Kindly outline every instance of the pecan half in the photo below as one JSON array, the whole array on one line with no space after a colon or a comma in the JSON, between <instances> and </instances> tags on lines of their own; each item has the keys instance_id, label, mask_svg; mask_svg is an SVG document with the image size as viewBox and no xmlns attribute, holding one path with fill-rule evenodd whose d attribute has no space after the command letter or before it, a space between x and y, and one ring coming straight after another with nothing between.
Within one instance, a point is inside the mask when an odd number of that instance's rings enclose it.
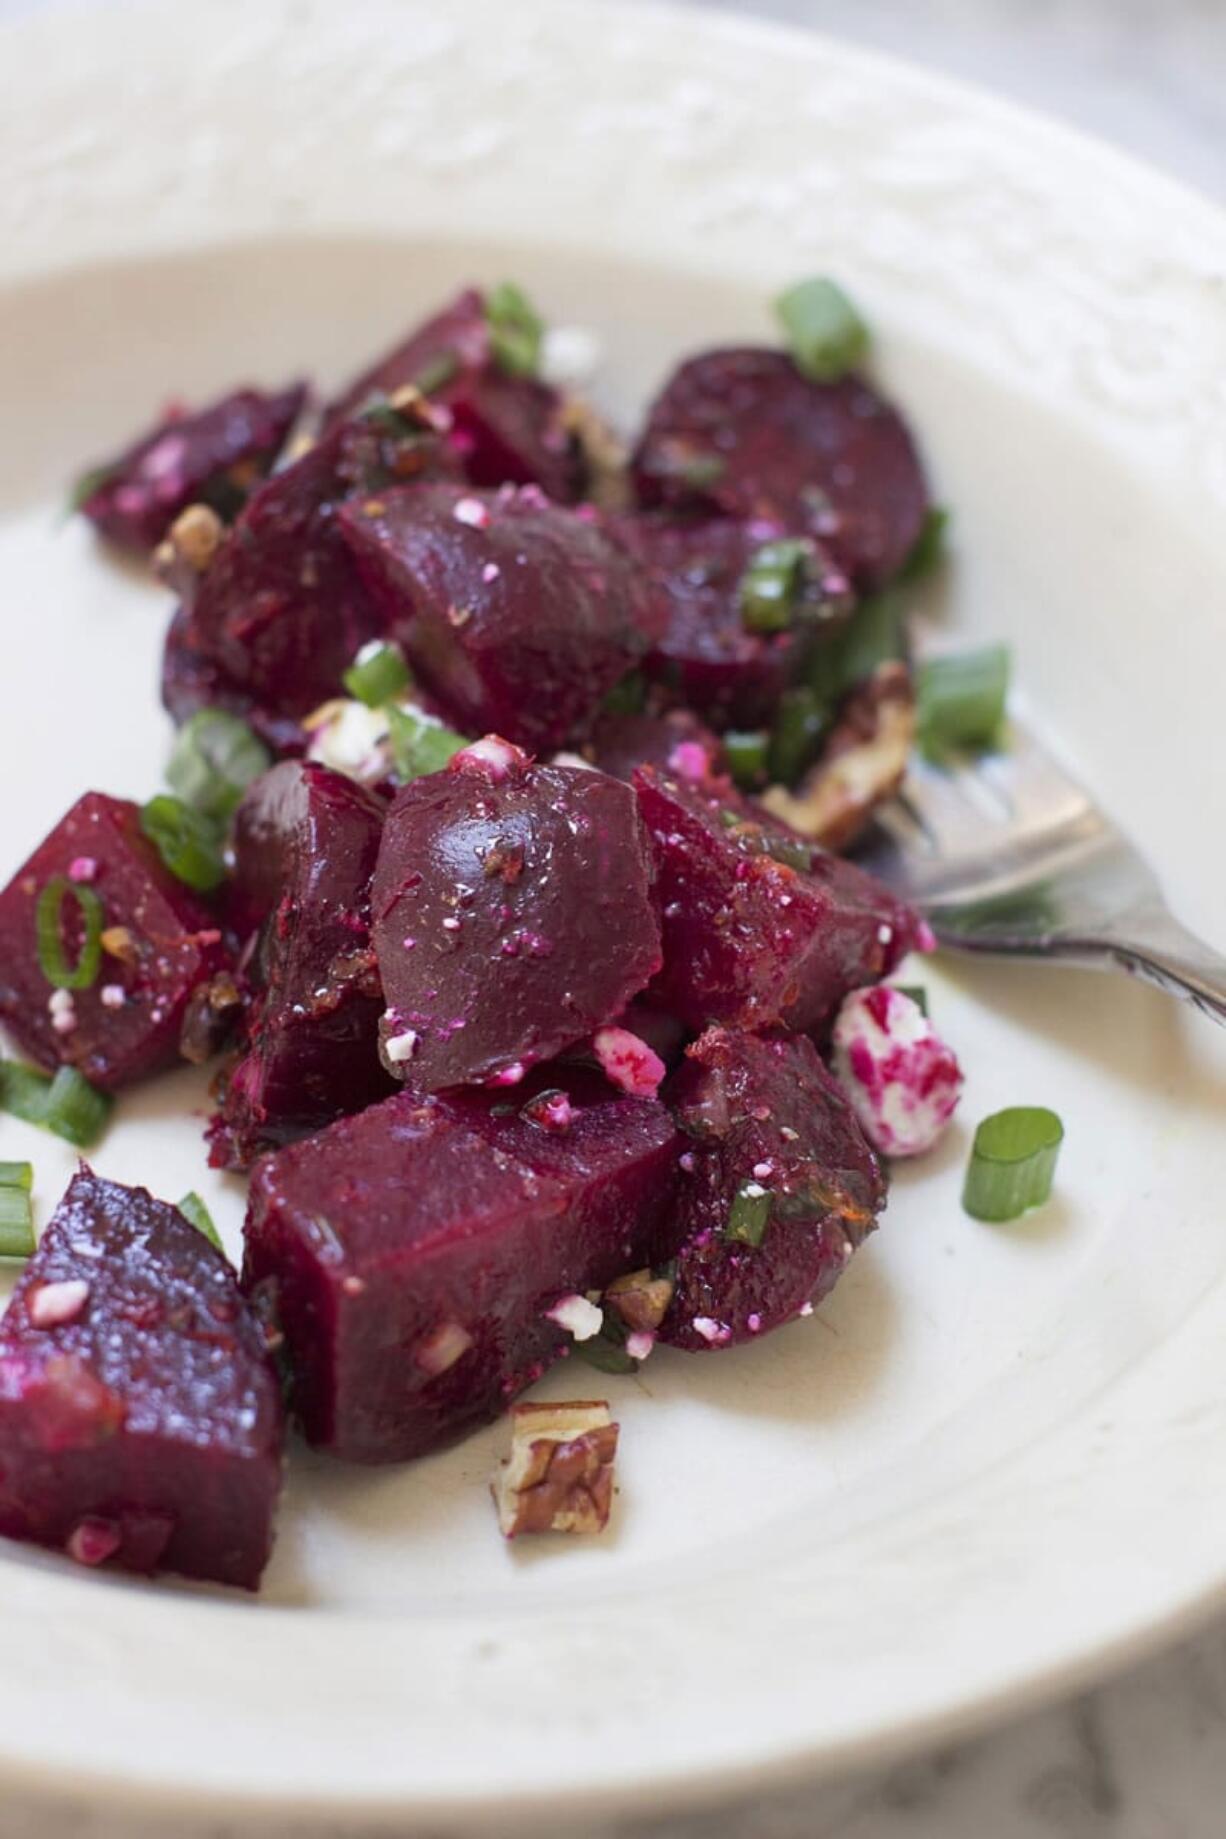
<instances>
[{"instance_id":1,"label":"pecan half","mask_svg":"<svg viewBox=\"0 0 1226 1839\"><path fill-rule=\"evenodd\" d=\"M512 1409L512 1442L510 1458L502 1464L491 1486L501 1529L508 1540L526 1532L600 1533L606 1526L610 1515L619 1425L611 1420L607 1401L574 1401L556 1404L520 1404Z\"/></svg>"}]
</instances>

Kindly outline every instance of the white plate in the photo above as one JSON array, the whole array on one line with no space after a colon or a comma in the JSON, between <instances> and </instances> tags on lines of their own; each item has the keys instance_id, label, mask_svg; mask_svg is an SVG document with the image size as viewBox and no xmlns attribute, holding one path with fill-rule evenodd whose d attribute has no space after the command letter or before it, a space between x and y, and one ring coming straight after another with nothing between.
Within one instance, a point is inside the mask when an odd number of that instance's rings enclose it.
<instances>
[{"instance_id":1,"label":"white plate","mask_svg":"<svg viewBox=\"0 0 1226 1839\"><path fill-rule=\"evenodd\" d=\"M962 630L1010 636L1030 702L1152 855L1189 920L1220 935L1226 900L1222 685L1226 670L1226 220L1114 154L949 84L827 43L691 15L524 0L514 6L224 1L207 9L49 17L0 42L1 583L6 624L2 858L7 869L87 783L140 796L155 786L168 735L153 693L165 603L52 511L67 478L175 391L196 396L239 376L275 382L304 365L333 381L466 277L519 276L558 319L596 326L607 341L603 397L628 417L676 355L706 341L767 333L771 289L814 267L844 276L878 327L881 374L913 413L958 532L949 614ZM1204 1021L1124 980L946 962L929 973L935 1013L969 1069L963 1124L932 1163L901 1173L883 1230L828 1307L761 1346L716 1360L658 1354L639 1382L609 1382L624 1434L617 1526L603 1542L505 1550L483 1490L503 1429L406 1471L354 1472L297 1453L275 1559L261 1601L90 1575L10 1545L0 1553L0 1771L8 1807L76 1788L115 1830L195 1832L210 1813L245 1808L302 1834L340 1814L369 1830L577 1830L586 1815L669 1806L883 1756L1082 1680L1200 1615L1226 1579L1226 1239L1226 1040ZM957 1207L969 1124L1001 1103L1054 1104L1068 1126L1057 1202L1024 1227L988 1230ZM201 1186L237 1242L241 1191L204 1175L188 1075L124 1107L97 1164L169 1195ZM5 1119L3 1152L34 1155L44 1216L70 1163L55 1144Z\"/></svg>"}]
</instances>

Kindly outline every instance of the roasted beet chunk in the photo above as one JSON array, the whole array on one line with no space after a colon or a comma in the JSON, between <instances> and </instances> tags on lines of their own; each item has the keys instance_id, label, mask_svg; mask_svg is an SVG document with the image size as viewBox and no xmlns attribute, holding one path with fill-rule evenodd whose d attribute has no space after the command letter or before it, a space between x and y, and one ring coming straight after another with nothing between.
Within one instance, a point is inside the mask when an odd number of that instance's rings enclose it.
<instances>
[{"instance_id":1,"label":"roasted beet chunk","mask_svg":"<svg viewBox=\"0 0 1226 1839\"><path fill-rule=\"evenodd\" d=\"M564 1123L550 1127L518 1115L542 1096L531 1084L510 1111L474 1093L457 1102L400 1094L257 1163L248 1204L244 1283L268 1288L289 1349L293 1379L292 1402L310 1440L351 1461L382 1462L420 1456L496 1416L561 1353L567 1337L547 1313L567 1294L602 1286L619 1273L661 1259L672 1249L677 1135L664 1107L655 1101L613 1097L599 1079L567 1073Z\"/></svg>"},{"instance_id":2,"label":"roasted beet chunk","mask_svg":"<svg viewBox=\"0 0 1226 1839\"><path fill-rule=\"evenodd\" d=\"M603 695L643 656L653 632L653 609L637 566L606 536L595 512L581 514L550 503L535 487L476 494L447 484L387 493L346 507L339 520L387 626L402 644L411 664L461 729L497 732L542 752L562 745L590 721Z\"/></svg>"},{"instance_id":3,"label":"roasted beet chunk","mask_svg":"<svg viewBox=\"0 0 1226 1839\"><path fill-rule=\"evenodd\" d=\"M680 703L695 710L716 727L754 727L772 721L780 693L794 681L814 647L844 625L852 607L848 579L813 538L803 538L804 553L795 558L793 589L777 630L756 630L742 602L742 586L751 563L783 535L780 525L762 520L743 522L733 518L688 520L650 515L618 519L614 533L643 566L665 622L663 635L645 662L643 671Z\"/></svg>"},{"instance_id":4,"label":"roasted beet chunk","mask_svg":"<svg viewBox=\"0 0 1226 1839\"><path fill-rule=\"evenodd\" d=\"M684 1161L676 1228L683 1236L670 1304L660 1329L661 1340L696 1352L755 1338L787 1321L828 1293L886 1202L882 1171L846 1097L804 1037L759 1037L709 1029L689 1050L667 1093L676 1119L691 1140Z\"/></svg>"},{"instance_id":5,"label":"roasted beet chunk","mask_svg":"<svg viewBox=\"0 0 1226 1839\"><path fill-rule=\"evenodd\" d=\"M90 792L75 804L0 894L0 1018L27 1053L42 1066L73 1065L94 1085L111 1091L176 1062L182 1024L193 992L230 963L216 921L199 899L169 872L142 830L137 804ZM61 881L59 905L63 964L75 971L91 932L100 932L101 952L95 977L88 987L61 989L47 977L39 958L37 920L40 896L55 881Z\"/></svg>"},{"instance_id":6,"label":"roasted beet chunk","mask_svg":"<svg viewBox=\"0 0 1226 1839\"><path fill-rule=\"evenodd\" d=\"M653 405L635 457L636 483L642 503L749 518L766 518L819 537L858 586L877 587L898 571L920 534L928 504L927 485L910 435L900 415L858 376L822 384L804 378L786 354L765 348L720 349L691 358L676 371Z\"/></svg>"},{"instance_id":7,"label":"roasted beet chunk","mask_svg":"<svg viewBox=\"0 0 1226 1839\"><path fill-rule=\"evenodd\" d=\"M481 487L509 483L537 483L556 501L576 501L583 493L584 471L578 445L568 430L561 397L534 376L510 375L499 362L492 345L485 296L470 288L432 319L423 324L350 385L330 412L330 419L342 418L359 410L374 390L390 394L405 386L418 387L450 416L450 442L470 482Z\"/></svg>"},{"instance_id":8,"label":"roasted beet chunk","mask_svg":"<svg viewBox=\"0 0 1226 1839\"><path fill-rule=\"evenodd\" d=\"M718 737L686 709L672 709L659 713L646 712L635 714L610 713L600 716L582 753L603 771L629 782L636 767L649 763L678 776L703 781L723 769L723 746Z\"/></svg>"},{"instance_id":9,"label":"roasted beet chunk","mask_svg":"<svg viewBox=\"0 0 1226 1839\"><path fill-rule=\"evenodd\" d=\"M263 991L255 1007L246 1054L230 1074L221 1111L212 1131L214 1161L244 1167L257 1152L375 1101L393 1088L378 1057L378 1025L383 1005L370 937L370 889L383 819L383 801L360 785L320 765L285 762L252 784L236 817L236 879L250 917L266 916L252 972Z\"/></svg>"},{"instance_id":10,"label":"roasted beet chunk","mask_svg":"<svg viewBox=\"0 0 1226 1839\"><path fill-rule=\"evenodd\" d=\"M182 720L206 699L249 710L267 735L269 715L295 723L329 697L340 694L342 674L362 644L383 632L383 617L364 588L337 524L337 506L353 494L368 496L399 480L444 472L452 465L432 424L410 408L401 413L386 404L358 420L341 424L253 495L229 535L185 601L185 614L172 630L162 689L172 713Z\"/></svg>"},{"instance_id":11,"label":"roasted beet chunk","mask_svg":"<svg viewBox=\"0 0 1226 1839\"><path fill-rule=\"evenodd\" d=\"M173 1207L140 1190L101 1180L84 1168L71 1182L0 1323L0 1533L64 1550L85 1565L108 1561L136 1572L163 1570L255 1589L268 1559L281 1476L283 1416L279 1383L258 1325L225 1258Z\"/></svg>"},{"instance_id":12,"label":"roasted beet chunk","mask_svg":"<svg viewBox=\"0 0 1226 1839\"><path fill-rule=\"evenodd\" d=\"M548 1058L617 1016L660 965L659 927L651 904L649 843L631 789L604 774L580 768L533 766L515 749L489 739L461 752L446 771L411 782L397 794L386 821L372 893L373 935L387 1008L382 1027L384 1058L395 1073L421 1091L489 1080L512 1086L529 1065Z\"/></svg>"},{"instance_id":13,"label":"roasted beet chunk","mask_svg":"<svg viewBox=\"0 0 1226 1839\"><path fill-rule=\"evenodd\" d=\"M652 838L656 867L656 896L662 919L664 965L649 994L695 1028L714 1021L757 1030L777 1024L802 1032L824 1028L848 991L885 977L917 940L917 917L883 886L850 863L803 842L763 814L761 823L745 815L752 805L714 783L703 787L643 767L634 775L640 806Z\"/></svg>"},{"instance_id":14,"label":"roasted beet chunk","mask_svg":"<svg viewBox=\"0 0 1226 1839\"><path fill-rule=\"evenodd\" d=\"M149 551L163 538L177 515L190 504L203 501L228 520L234 516L256 484L269 472L303 406L307 389L300 382L275 395L241 388L199 412L171 414L112 461L91 469L78 486L79 509L105 536L126 547Z\"/></svg>"}]
</instances>

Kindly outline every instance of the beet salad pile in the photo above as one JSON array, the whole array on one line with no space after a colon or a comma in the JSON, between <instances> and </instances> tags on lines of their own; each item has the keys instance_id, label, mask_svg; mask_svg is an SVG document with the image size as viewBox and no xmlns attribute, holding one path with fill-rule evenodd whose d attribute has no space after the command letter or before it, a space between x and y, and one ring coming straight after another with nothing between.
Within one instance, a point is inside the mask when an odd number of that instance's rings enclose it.
<instances>
[{"instance_id":1,"label":"beet salad pile","mask_svg":"<svg viewBox=\"0 0 1226 1839\"><path fill-rule=\"evenodd\" d=\"M100 1562L256 1586L270 1551L287 1422L338 1459L371 1464L423 1457L511 1409L515 1441L494 1488L504 1532L599 1530L608 1516L618 1431L592 1371L631 1371L659 1346L708 1356L811 1313L874 1226L886 1200L885 1158L930 1148L956 1105L962 1076L914 995L883 981L929 936L921 920L843 854L902 776L917 716L901 616L908 584L933 558L939 530L911 433L861 373L864 325L833 283L812 280L779 302L788 347L708 350L685 360L657 394L631 452L560 379L577 334L548 334L518 287L464 293L326 403L302 382L270 394L246 387L198 412L180 408L80 485L76 505L110 541L147 553L172 594L162 694L178 730L164 790L139 803L87 790L0 892L0 1019L21 1056L0 1066L3 1106L89 1149L116 1093L183 1063L214 1063L208 1160L251 1175L242 1273L232 1270L195 1195L174 1204L101 1178L84 1162L34 1248L27 1164L0 1164L0 1249L28 1259L0 1328L0 1532ZM584 1375L567 1404L515 1403L563 1355Z\"/></svg>"}]
</instances>

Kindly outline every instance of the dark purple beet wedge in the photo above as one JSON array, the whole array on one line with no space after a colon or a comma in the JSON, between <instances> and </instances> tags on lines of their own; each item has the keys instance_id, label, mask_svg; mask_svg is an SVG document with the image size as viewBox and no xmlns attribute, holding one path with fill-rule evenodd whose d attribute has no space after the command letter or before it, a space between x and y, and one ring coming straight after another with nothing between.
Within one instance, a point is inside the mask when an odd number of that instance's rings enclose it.
<instances>
[{"instance_id":1,"label":"dark purple beet wedge","mask_svg":"<svg viewBox=\"0 0 1226 1839\"><path fill-rule=\"evenodd\" d=\"M478 486L536 483L558 502L576 501L584 494L585 472L578 444L567 427L560 395L532 375L511 374L498 359L496 338L492 339L485 295L469 288L360 375L329 410L329 423L359 411L373 391L391 394L405 386L418 387L450 417L449 439L469 481Z\"/></svg>"},{"instance_id":2,"label":"dark purple beet wedge","mask_svg":"<svg viewBox=\"0 0 1226 1839\"><path fill-rule=\"evenodd\" d=\"M87 1566L107 1562L141 1573L160 1569L255 1590L269 1556L281 1479L284 1425L280 1387L263 1335L224 1257L173 1207L140 1190L101 1180L84 1167L68 1187L0 1322L0 1533L61 1550Z\"/></svg>"},{"instance_id":3,"label":"dark purple beet wedge","mask_svg":"<svg viewBox=\"0 0 1226 1839\"><path fill-rule=\"evenodd\" d=\"M696 1029L713 1022L754 1030L780 1025L801 1033L825 1028L847 992L884 978L923 935L917 916L879 883L851 863L804 842L718 780L704 786L641 767L634 780L655 853L657 902L662 920L664 964L648 995Z\"/></svg>"},{"instance_id":4,"label":"dark purple beet wedge","mask_svg":"<svg viewBox=\"0 0 1226 1839\"><path fill-rule=\"evenodd\" d=\"M677 1258L672 1299L659 1331L662 1341L692 1351L705 1351L756 1338L804 1312L829 1292L885 1205L887 1183L846 1097L804 1036L760 1037L714 1028L694 1042L665 1092L675 1117L690 1141L681 1163L682 1183L676 1223L683 1242Z\"/></svg>"},{"instance_id":5,"label":"dark purple beet wedge","mask_svg":"<svg viewBox=\"0 0 1226 1839\"><path fill-rule=\"evenodd\" d=\"M602 1286L620 1272L664 1259L676 1244L672 1219L679 1138L665 1108L654 1100L613 1097L601 1080L561 1069L548 1094L530 1081L520 1094L420 1099L404 1092L256 1164L246 1224L245 1287L267 1291L288 1346L293 1377L292 1404L310 1441L345 1459L373 1463L420 1457L498 1415L562 1353L568 1337L548 1313L567 1297Z\"/></svg>"},{"instance_id":6,"label":"dark purple beet wedge","mask_svg":"<svg viewBox=\"0 0 1226 1839\"><path fill-rule=\"evenodd\" d=\"M210 1130L214 1163L244 1168L258 1153L376 1101L393 1089L378 1054L378 1024L384 1007L370 936L370 891L384 815L383 800L353 781L320 765L286 761L252 784L239 807L235 828L236 885L249 919L264 920L251 974L261 992L253 1013L246 1052L229 1076L219 1115Z\"/></svg>"},{"instance_id":7,"label":"dark purple beet wedge","mask_svg":"<svg viewBox=\"0 0 1226 1839\"><path fill-rule=\"evenodd\" d=\"M372 892L373 936L387 1009L381 1028L383 1056L393 1072L420 1091L485 1081L513 1086L525 1071L617 1017L660 966L659 927L651 900L650 850L633 791L613 778L585 768L536 766L509 744L490 737L461 751L446 770L411 782L396 795L386 820Z\"/></svg>"},{"instance_id":8,"label":"dark purple beet wedge","mask_svg":"<svg viewBox=\"0 0 1226 1839\"><path fill-rule=\"evenodd\" d=\"M231 964L217 921L197 896L172 874L142 830L138 805L99 793L88 793L77 802L0 893L0 1019L31 1058L42 1066L73 1065L94 1085L111 1091L176 1063L185 1015L194 992ZM39 952L39 905L49 917L58 911L58 955L44 968ZM92 960L95 971L86 985L74 988L74 979L88 975Z\"/></svg>"},{"instance_id":9,"label":"dark purple beet wedge","mask_svg":"<svg viewBox=\"0 0 1226 1839\"><path fill-rule=\"evenodd\" d=\"M235 391L200 411L171 414L114 459L90 469L77 486L77 507L107 538L127 548L148 552L160 542L179 513L192 503L205 502L227 521L234 517L256 485L269 473L305 403L307 386L299 382L274 395L247 388Z\"/></svg>"},{"instance_id":10,"label":"dark purple beet wedge","mask_svg":"<svg viewBox=\"0 0 1226 1839\"><path fill-rule=\"evenodd\" d=\"M929 502L923 471L909 431L899 413L858 376L820 384L804 377L785 353L771 349L737 348L710 351L682 363L653 404L633 462L640 502L689 512L775 520L788 529L817 536L860 588L878 587L897 573L920 535Z\"/></svg>"},{"instance_id":11,"label":"dark purple beet wedge","mask_svg":"<svg viewBox=\"0 0 1226 1839\"><path fill-rule=\"evenodd\" d=\"M643 665L644 673L680 704L692 709L717 728L770 725L780 695L798 676L815 645L845 626L852 605L849 582L813 538L802 538L806 552L795 564L795 593L781 613L778 629L757 629L742 602L742 586L754 560L784 532L778 523L721 518L692 520L651 514L622 517L614 527L616 536L639 561L661 606L665 630Z\"/></svg>"},{"instance_id":12,"label":"dark purple beet wedge","mask_svg":"<svg viewBox=\"0 0 1226 1839\"><path fill-rule=\"evenodd\" d=\"M341 690L342 675L362 645L383 632L384 616L365 589L338 527L337 508L351 496L367 503L397 481L449 472L454 464L426 410L410 407L401 412L385 403L362 418L339 425L255 493L185 602L183 614L172 627L162 689L171 713L180 721L208 700L246 712L266 736L275 734L277 719L294 735L301 718Z\"/></svg>"},{"instance_id":13,"label":"dark purple beet wedge","mask_svg":"<svg viewBox=\"0 0 1226 1839\"><path fill-rule=\"evenodd\" d=\"M561 746L586 727L606 692L640 660L658 627L658 615L636 565L606 534L595 510L574 511L549 502L535 486L479 494L443 483L388 493L347 506L339 521L387 628L401 644L410 663L462 731L497 733L540 752Z\"/></svg>"}]
</instances>

